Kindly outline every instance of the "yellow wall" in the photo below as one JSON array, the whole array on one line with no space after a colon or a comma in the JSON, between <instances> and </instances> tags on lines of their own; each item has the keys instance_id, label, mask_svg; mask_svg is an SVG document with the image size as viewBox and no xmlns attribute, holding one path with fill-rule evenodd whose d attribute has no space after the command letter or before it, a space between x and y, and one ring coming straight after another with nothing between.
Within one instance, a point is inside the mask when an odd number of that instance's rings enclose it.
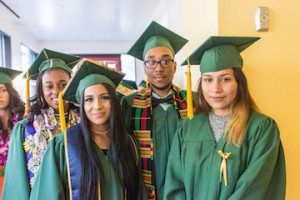
<instances>
[{"instance_id":1,"label":"yellow wall","mask_svg":"<svg viewBox=\"0 0 300 200\"><path fill-rule=\"evenodd\" d=\"M287 192L286 199L289 200L299 199L300 173L300 104L300 49L300 22L299 18L300 14L300 1L296 0L219 0L219 35L254 36L259 36L261 39L242 53L244 60L244 70L248 79L251 92L258 105L263 112L276 120L279 126L281 133L281 137L284 147L286 159L287 173ZM268 32L255 32L255 8L259 6L264 6L269 8L269 13L270 19Z\"/></svg>"}]
</instances>

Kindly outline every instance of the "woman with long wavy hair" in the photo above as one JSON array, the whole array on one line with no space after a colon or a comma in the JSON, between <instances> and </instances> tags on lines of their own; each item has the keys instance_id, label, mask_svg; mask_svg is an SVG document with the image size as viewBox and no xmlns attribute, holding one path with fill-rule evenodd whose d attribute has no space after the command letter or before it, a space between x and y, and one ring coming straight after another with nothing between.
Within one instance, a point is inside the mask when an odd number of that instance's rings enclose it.
<instances>
[{"instance_id":1,"label":"woman with long wavy hair","mask_svg":"<svg viewBox=\"0 0 300 200\"><path fill-rule=\"evenodd\" d=\"M14 126L17 122L23 119L24 111L24 103L21 99L19 94L13 86L12 80L19 74L21 73L21 71L5 68L0 67L0 194L2 193L2 189L5 171L5 166L7 159L9 146L10 136Z\"/></svg>"},{"instance_id":2,"label":"woman with long wavy hair","mask_svg":"<svg viewBox=\"0 0 300 200\"><path fill-rule=\"evenodd\" d=\"M164 198L169 199L217 199L221 200L236 199L250 200L254 199L277 200L285 200L286 181L285 160L277 124L273 119L259 112L249 92L246 78L242 70L243 62L240 52L260 38L254 37L219 37L215 36L205 41L189 58L191 64L200 64L201 77L199 81L197 103L193 120L186 119L180 123L173 141L168 163Z\"/></svg>"}]
</instances>

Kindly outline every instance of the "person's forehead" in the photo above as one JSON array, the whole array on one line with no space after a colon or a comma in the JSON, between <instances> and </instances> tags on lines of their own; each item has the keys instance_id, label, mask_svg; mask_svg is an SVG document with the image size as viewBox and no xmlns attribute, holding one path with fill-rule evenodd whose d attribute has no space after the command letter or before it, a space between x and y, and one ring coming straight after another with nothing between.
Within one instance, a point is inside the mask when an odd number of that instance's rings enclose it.
<instances>
[{"instance_id":1,"label":"person's forehead","mask_svg":"<svg viewBox=\"0 0 300 200\"><path fill-rule=\"evenodd\" d=\"M157 46L159 47L156 47L149 49L150 50L146 53L145 58L152 57L174 57L174 55L171 50L166 47L161 46Z\"/></svg>"}]
</instances>

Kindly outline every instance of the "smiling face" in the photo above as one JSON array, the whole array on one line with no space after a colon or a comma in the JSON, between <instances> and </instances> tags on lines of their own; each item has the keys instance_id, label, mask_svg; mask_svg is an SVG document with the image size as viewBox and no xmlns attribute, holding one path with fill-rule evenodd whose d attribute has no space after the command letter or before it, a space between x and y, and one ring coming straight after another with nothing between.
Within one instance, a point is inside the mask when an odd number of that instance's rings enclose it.
<instances>
[{"instance_id":1,"label":"smiling face","mask_svg":"<svg viewBox=\"0 0 300 200\"><path fill-rule=\"evenodd\" d=\"M108 129L109 123L110 114L111 110L110 97L106 88L101 84L97 84L86 88L84 92L84 110L87 117L90 122L90 127L93 129L100 131L104 131Z\"/></svg>"},{"instance_id":2,"label":"smiling face","mask_svg":"<svg viewBox=\"0 0 300 200\"><path fill-rule=\"evenodd\" d=\"M219 116L228 115L230 112L230 106L231 104L235 99L237 95L238 88L238 84L235 78L234 74L233 69L225 69L215 72L207 72L202 74L202 78L201 80L203 95L205 99L210 106L214 114Z\"/></svg>"},{"instance_id":3,"label":"smiling face","mask_svg":"<svg viewBox=\"0 0 300 200\"><path fill-rule=\"evenodd\" d=\"M152 88L155 93L161 96L165 95L169 92L176 68L176 63L175 61L171 67L162 68L161 64L157 64L156 68L152 69L147 68L144 64L144 70L147 77ZM172 52L168 48L159 46L161 47L155 47L151 49L146 53L145 57L145 61L159 61L163 60L174 59L174 56Z\"/></svg>"},{"instance_id":4,"label":"smiling face","mask_svg":"<svg viewBox=\"0 0 300 200\"><path fill-rule=\"evenodd\" d=\"M58 98L59 92L63 90L67 84L70 79L70 75L64 70L59 68L56 68L49 70L44 73L42 79L42 89L45 100L47 104L55 110L55 113L58 113ZM64 107L66 111L68 107L68 103L64 102Z\"/></svg>"},{"instance_id":5,"label":"smiling face","mask_svg":"<svg viewBox=\"0 0 300 200\"><path fill-rule=\"evenodd\" d=\"M0 84L0 110L3 110L8 108L10 96L8 91L5 85L4 84Z\"/></svg>"}]
</instances>

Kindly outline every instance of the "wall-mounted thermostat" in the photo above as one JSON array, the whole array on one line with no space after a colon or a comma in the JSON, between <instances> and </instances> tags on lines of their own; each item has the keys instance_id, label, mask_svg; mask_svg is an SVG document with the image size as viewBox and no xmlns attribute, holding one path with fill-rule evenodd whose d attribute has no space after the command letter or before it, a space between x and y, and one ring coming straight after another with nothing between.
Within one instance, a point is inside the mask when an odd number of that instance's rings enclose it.
<instances>
[{"instance_id":1,"label":"wall-mounted thermostat","mask_svg":"<svg viewBox=\"0 0 300 200\"><path fill-rule=\"evenodd\" d=\"M269 27L269 9L266 7L257 7L256 10L255 19L256 31L263 32L268 31Z\"/></svg>"}]
</instances>

